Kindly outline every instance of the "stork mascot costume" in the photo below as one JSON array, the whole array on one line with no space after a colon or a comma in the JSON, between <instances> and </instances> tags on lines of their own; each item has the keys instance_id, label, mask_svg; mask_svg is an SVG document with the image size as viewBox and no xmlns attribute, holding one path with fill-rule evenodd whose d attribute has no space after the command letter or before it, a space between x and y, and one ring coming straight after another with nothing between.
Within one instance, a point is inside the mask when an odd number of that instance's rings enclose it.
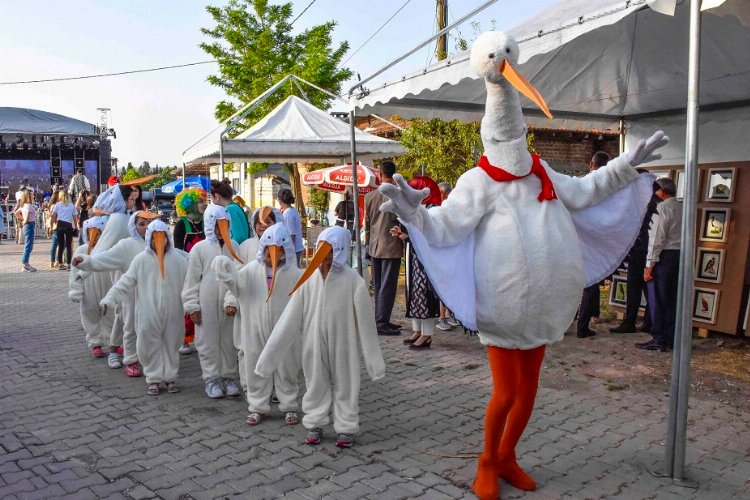
<instances>
[{"instance_id":1,"label":"stork mascot costume","mask_svg":"<svg viewBox=\"0 0 750 500\"><path fill-rule=\"evenodd\" d=\"M482 499L496 499L499 494L498 477L523 490L534 490L537 484L516 462L515 449L533 410L545 345L560 341L573 319L584 287L607 277L623 259L635 240L651 193L653 175L636 173L635 166L661 157L653 151L669 142L661 131L581 179L559 174L526 148L526 126L521 111L519 90L552 118L546 104L535 88L513 69L520 53L515 39L499 31L480 34L472 48L470 59L473 69L486 80L487 100L480 131L485 151L477 166L462 175L450 197L440 206L429 211L419 204L428 192L412 190L399 174L394 177L395 185L385 184L379 188L389 199L380 209L395 212L406 226L415 249L439 295L465 326L478 331L481 343L486 345L493 381L493 391L485 416L485 442L472 490Z\"/></svg>"}]
</instances>

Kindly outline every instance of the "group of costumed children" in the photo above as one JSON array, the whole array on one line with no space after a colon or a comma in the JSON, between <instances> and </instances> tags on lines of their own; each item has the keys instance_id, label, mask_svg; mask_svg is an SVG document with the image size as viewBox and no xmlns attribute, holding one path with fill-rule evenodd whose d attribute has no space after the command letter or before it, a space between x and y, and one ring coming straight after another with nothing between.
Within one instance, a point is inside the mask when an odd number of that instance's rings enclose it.
<instances>
[{"instance_id":1,"label":"group of costumed children","mask_svg":"<svg viewBox=\"0 0 750 500\"><path fill-rule=\"evenodd\" d=\"M298 424L299 368L304 374L306 391L302 399L303 424L308 431L306 443L319 444L331 410L337 446L350 447L359 428L360 348L370 377L376 381L385 375L385 367L377 336L374 313L365 281L347 265L351 233L343 227L330 227L319 235L316 252L304 273L298 266L293 242L280 211L266 206L250 216L251 237L239 245L231 239L231 218L226 208L217 204L206 205L206 192L188 188L176 201L180 219L179 244L174 244L168 226L148 211L136 211L129 216L129 191L115 184L100 197L97 216L85 221L84 244L77 249L71 266L69 298L80 303L81 320L93 357L104 357L102 348L112 341L117 322L121 322L123 362L129 377L145 376L149 395L158 395L163 387L170 393L178 392L179 350L187 344L186 325L195 325L194 341L208 398L246 395L248 405L247 425L259 425L269 412L273 393L288 425ZM117 361L118 351L113 348L109 358ZM122 365L110 361L113 369Z\"/></svg>"}]
</instances>

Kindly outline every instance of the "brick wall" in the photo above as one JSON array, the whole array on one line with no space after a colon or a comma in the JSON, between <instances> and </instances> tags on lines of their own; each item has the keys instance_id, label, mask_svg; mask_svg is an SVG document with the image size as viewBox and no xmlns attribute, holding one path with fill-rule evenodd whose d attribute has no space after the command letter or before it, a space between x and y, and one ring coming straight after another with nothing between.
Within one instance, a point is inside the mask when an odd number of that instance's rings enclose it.
<instances>
[{"instance_id":1,"label":"brick wall","mask_svg":"<svg viewBox=\"0 0 750 500\"><path fill-rule=\"evenodd\" d=\"M615 135L603 135L592 133L531 129L535 137L533 145L539 155L554 169L573 175L587 174L589 161L595 152L602 150L614 157L619 154L619 137Z\"/></svg>"}]
</instances>

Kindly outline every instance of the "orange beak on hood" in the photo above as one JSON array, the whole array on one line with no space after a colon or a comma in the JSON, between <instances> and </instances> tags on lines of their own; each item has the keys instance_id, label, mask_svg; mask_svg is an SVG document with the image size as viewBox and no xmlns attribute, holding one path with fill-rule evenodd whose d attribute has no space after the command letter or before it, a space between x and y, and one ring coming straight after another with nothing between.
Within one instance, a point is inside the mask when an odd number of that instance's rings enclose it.
<instances>
[{"instance_id":1,"label":"orange beak on hood","mask_svg":"<svg viewBox=\"0 0 750 500\"><path fill-rule=\"evenodd\" d=\"M274 245L267 246L269 251L271 263L272 271L272 276L268 294L266 299L266 303L270 298L274 288L276 275L278 267L279 260L281 255L282 255L283 249L282 247Z\"/></svg>"},{"instance_id":2,"label":"orange beak on hood","mask_svg":"<svg viewBox=\"0 0 750 500\"><path fill-rule=\"evenodd\" d=\"M162 279L165 279L164 258L165 251L168 243L168 238L166 233L161 231L156 231L151 235L153 249L157 257L157 260L159 264L160 272Z\"/></svg>"},{"instance_id":3,"label":"orange beak on hood","mask_svg":"<svg viewBox=\"0 0 750 500\"><path fill-rule=\"evenodd\" d=\"M538 105L548 118L553 119L553 117L546 103L535 87L514 69L511 64L504 60L500 67L501 74L520 92L533 102Z\"/></svg>"},{"instance_id":4,"label":"orange beak on hood","mask_svg":"<svg viewBox=\"0 0 750 500\"><path fill-rule=\"evenodd\" d=\"M267 222L269 219L270 214L273 212L273 208L269 206L265 206L260 209L259 215L259 219L263 224L267 224Z\"/></svg>"},{"instance_id":5,"label":"orange beak on hood","mask_svg":"<svg viewBox=\"0 0 750 500\"><path fill-rule=\"evenodd\" d=\"M216 227L229 252L236 260L242 264L245 264L234 251L231 242L229 227L229 220L225 219L218 219L216 222Z\"/></svg>"},{"instance_id":6,"label":"orange beak on hood","mask_svg":"<svg viewBox=\"0 0 750 500\"><path fill-rule=\"evenodd\" d=\"M87 250L87 254L91 255L91 252L95 246L101 234L101 232L98 228L94 227L90 227L87 231L89 242Z\"/></svg>"},{"instance_id":7,"label":"orange beak on hood","mask_svg":"<svg viewBox=\"0 0 750 500\"><path fill-rule=\"evenodd\" d=\"M318 268L328 255L332 252L333 248L331 244L326 241L321 241L318 245L318 247L311 261L300 278L295 286L289 294L290 296L309 279Z\"/></svg>"}]
</instances>

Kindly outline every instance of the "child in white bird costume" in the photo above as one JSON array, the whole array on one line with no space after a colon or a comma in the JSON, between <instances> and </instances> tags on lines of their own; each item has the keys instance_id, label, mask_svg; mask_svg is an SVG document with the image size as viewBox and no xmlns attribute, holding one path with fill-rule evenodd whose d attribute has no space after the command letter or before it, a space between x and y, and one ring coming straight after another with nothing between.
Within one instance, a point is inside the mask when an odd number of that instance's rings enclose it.
<instances>
[{"instance_id":1,"label":"child in white bird costume","mask_svg":"<svg viewBox=\"0 0 750 500\"><path fill-rule=\"evenodd\" d=\"M255 374L269 378L286 358L286 354L300 336L302 340L302 365L307 389L302 401L303 425L309 430L305 442L318 445L322 436L322 428L329 423L329 412L333 403L333 427L338 435L336 445L340 447L350 447L359 428L360 348L369 377L374 381L385 377L385 366L377 335L374 313L366 282L347 265L351 234L347 229L336 226L325 229L319 236L315 255L293 290L291 299L276 325L257 363Z\"/></svg>"},{"instance_id":2,"label":"child in white bird costume","mask_svg":"<svg viewBox=\"0 0 750 500\"><path fill-rule=\"evenodd\" d=\"M240 366L240 373L252 374L259 357L279 318L290 300L289 294L303 273L296 265L296 256L289 232L284 223L278 223L265 230L259 240L259 245L255 258L238 271L236 265L228 258L221 256L214 258L213 268L218 279L228 287L230 293L237 299L242 320L235 316L235 328L239 324L243 356L240 361L245 366ZM245 380L249 414L246 419L247 425L257 425L270 410L269 400L274 389L279 402L279 409L285 413L285 422L290 425L297 424L300 359L300 347L297 341L270 377L249 376ZM227 313L233 317L239 308L229 305L224 305Z\"/></svg>"},{"instance_id":3,"label":"child in white bird costume","mask_svg":"<svg viewBox=\"0 0 750 500\"><path fill-rule=\"evenodd\" d=\"M230 239L230 216L224 207L213 204L207 207L204 213L204 230L206 239L195 244L188 255L188 269L182 293L182 298L185 311L191 316L196 328L195 343L198 353L207 396L213 399L220 398L226 395L234 397L241 395L241 391L236 381L238 374L238 353L233 341L233 319L225 314L223 307L227 287L218 280L213 270L212 263L215 257L222 255L233 258L240 264L245 264L237 255L239 245Z\"/></svg>"},{"instance_id":4,"label":"child in white bird costume","mask_svg":"<svg viewBox=\"0 0 750 500\"><path fill-rule=\"evenodd\" d=\"M481 341L487 348L494 386L485 419L485 446L479 461L473 491L482 499L496 499L499 494L498 476L520 489L533 490L536 482L518 466L514 449L529 420L534 403L545 346L561 340L575 314L583 288L608 276L625 256L635 240L651 194L652 174L639 175L633 167L660 157L654 151L669 141L662 131L584 177L575 178L560 174L526 149L526 128L521 111L519 90L552 118L542 97L513 67L520 51L514 39L499 31L480 34L472 48L470 59L474 69L484 78L487 92L486 112L480 127L485 152L477 167L462 175L451 195L441 206L428 211L420 203L428 192L412 190L399 174L394 177L396 185L383 185L379 188L390 199L380 209L395 212L407 228L414 247L440 297L466 327L477 330Z\"/></svg>"},{"instance_id":5,"label":"child in white bird costume","mask_svg":"<svg viewBox=\"0 0 750 500\"><path fill-rule=\"evenodd\" d=\"M82 271L99 273L108 272L117 272L121 275L126 273L133 259L145 249L145 235L149 223L159 216L154 213L142 210L134 213L130 216L128 224L129 238L122 239L109 249L93 255L81 255L73 258L72 264ZM140 377L142 373L142 368L138 360L136 345L135 316L135 291L131 290L128 297L123 300L121 309L123 321L123 363L125 367L125 374L130 377Z\"/></svg>"},{"instance_id":6,"label":"child in white bird costume","mask_svg":"<svg viewBox=\"0 0 750 500\"><path fill-rule=\"evenodd\" d=\"M127 271L112 287L100 303L103 309L103 315L116 304L127 300L135 290L135 325L137 338L136 345L138 356L143 368L150 395L159 395L161 383L165 384L167 391L171 393L179 392L176 383L179 366L179 350L184 332L184 312L180 295L181 288L185 278L187 265L185 258L175 252L168 226L158 219L149 223L145 237L145 249L134 258Z\"/></svg>"},{"instance_id":7,"label":"child in white bird costume","mask_svg":"<svg viewBox=\"0 0 750 500\"><path fill-rule=\"evenodd\" d=\"M106 294L112 284L110 273L94 273L84 278L77 267L71 266L69 278L69 297L72 301L80 303L80 310L82 326L86 335L86 341L93 357L101 358L106 356L102 348L108 344L112 328L113 317L102 318L99 309L99 302ZM84 244L79 246L74 253L73 260L90 254L94 250L101 235L104 231L107 223L107 216L97 216L86 220L82 228Z\"/></svg>"}]
</instances>

